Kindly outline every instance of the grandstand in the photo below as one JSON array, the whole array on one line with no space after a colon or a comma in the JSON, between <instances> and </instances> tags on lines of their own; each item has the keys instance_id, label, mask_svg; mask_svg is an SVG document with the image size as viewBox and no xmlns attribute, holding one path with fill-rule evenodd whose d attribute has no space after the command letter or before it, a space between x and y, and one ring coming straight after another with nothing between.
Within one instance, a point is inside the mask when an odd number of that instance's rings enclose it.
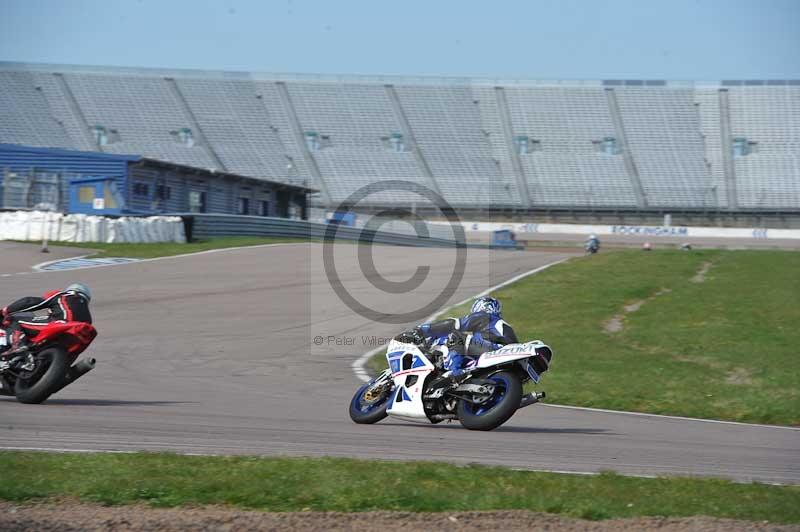
<instances>
[{"instance_id":1,"label":"grandstand","mask_svg":"<svg viewBox=\"0 0 800 532\"><path fill-rule=\"evenodd\" d=\"M322 192L313 202L322 208L337 205L364 184L390 179L403 179L429 186L461 211L481 213L592 215L656 216L668 212L711 218L724 216L727 224L752 215L800 219L800 80L688 82L626 80L556 81L260 74L0 63L0 143L130 154L202 168L314 187ZM415 203L412 193L380 193L363 204L374 208Z\"/></svg>"}]
</instances>

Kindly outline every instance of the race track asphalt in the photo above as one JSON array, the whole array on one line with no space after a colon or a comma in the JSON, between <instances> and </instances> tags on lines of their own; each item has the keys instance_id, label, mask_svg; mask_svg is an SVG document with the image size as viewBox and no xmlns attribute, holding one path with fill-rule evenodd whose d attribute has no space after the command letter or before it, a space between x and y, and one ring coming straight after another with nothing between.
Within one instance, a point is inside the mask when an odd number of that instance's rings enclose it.
<instances>
[{"instance_id":1,"label":"race track asphalt","mask_svg":"<svg viewBox=\"0 0 800 532\"><path fill-rule=\"evenodd\" d=\"M519 411L504 427L489 433L465 431L458 424L416 425L388 419L374 426L355 426L348 417L347 405L358 383L350 364L373 345L372 337L388 338L405 325L377 323L352 311L340 301L324 272L321 244L289 244L227 251L67 272L46 272L0 278L0 295L4 301L76 281L88 282L94 290L93 312L100 335L87 354L98 359L98 368L42 405L23 405L8 397L0 398L0 448L99 450L169 450L189 453L336 456L394 459L427 459L511 466L517 468L585 472L609 470L638 475L693 475L800 484L800 430L609 413L536 405ZM453 251L379 246L373 248L377 270L395 283L408 278L421 265L431 265L431 276L410 294L391 296L375 288L359 268L354 254L363 246L337 245L336 262L342 284L353 296L383 312L404 312L431 300L452 275ZM448 300L453 303L532 268L570 256L564 253L469 250L464 280Z\"/></svg>"},{"instance_id":2,"label":"race track asphalt","mask_svg":"<svg viewBox=\"0 0 800 532\"><path fill-rule=\"evenodd\" d=\"M0 241L0 275L8 275L30 270L31 267L37 264L80 256L94 252L94 250L59 246L49 246L49 253L42 253L40 244L33 244L5 241Z\"/></svg>"}]
</instances>

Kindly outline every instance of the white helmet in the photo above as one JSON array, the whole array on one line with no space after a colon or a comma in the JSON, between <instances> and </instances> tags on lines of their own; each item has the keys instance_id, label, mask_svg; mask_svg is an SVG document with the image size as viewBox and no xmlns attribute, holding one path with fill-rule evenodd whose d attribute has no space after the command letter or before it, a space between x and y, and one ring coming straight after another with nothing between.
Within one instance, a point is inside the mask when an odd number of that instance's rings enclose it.
<instances>
[{"instance_id":1,"label":"white helmet","mask_svg":"<svg viewBox=\"0 0 800 532\"><path fill-rule=\"evenodd\" d=\"M81 283L73 283L66 287L65 291L74 291L82 295L89 301L91 300L91 290L85 285Z\"/></svg>"}]
</instances>

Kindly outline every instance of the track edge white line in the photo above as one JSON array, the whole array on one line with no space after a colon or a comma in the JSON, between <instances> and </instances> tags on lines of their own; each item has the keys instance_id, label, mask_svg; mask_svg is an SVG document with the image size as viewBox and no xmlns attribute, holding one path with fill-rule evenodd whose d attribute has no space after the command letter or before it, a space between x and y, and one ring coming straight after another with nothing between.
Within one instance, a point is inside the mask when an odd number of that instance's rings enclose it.
<instances>
[{"instance_id":1,"label":"track edge white line","mask_svg":"<svg viewBox=\"0 0 800 532\"><path fill-rule=\"evenodd\" d=\"M656 475L640 473L625 473L609 469L605 469L594 471L564 470L517 467L501 465L488 465L487 467L506 469L512 471L536 473L546 473L564 475L587 476L598 476L608 472L619 476L650 479L673 478L683 478L695 480L716 479L725 480L737 484L747 484L754 483L778 486L792 486L796 484L771 481L750 480L710 476L689 476L682 474L672 475ZM104 454L132 454L160 452L166 452L183 456L217 457L234 456L254 456L266 458L282 458L286 457L315 459L320 457L316 456L272 455L257 454L251 455L193 452L185 452L169 450L160 451L146 450L87 449L77 448L58 448L14 446L0 447L0 451L26 451L47 453ZM355 458L361 460L395 461L391 459L387 460L362 458ZM467 464L452 463L456 466L466 466ZM414 459L418 461L423 459Z\"/></svg>"},{"instance_id":2,"label":"track edge white line","mask_svg":"<svg viewBox=\"0 0 800 532\"><path fill-rule=\"evenodd\" d=\"M541 402L538 405L547 407L577 410L602 413L626 415L644 417L651 417L663 419L671 419L678 420L731 425L759 428L779 429L796 431L800 431L800 427L762 424L733 421L711 419L697 418L643 412L615 410L598 408L556 404Z\"/></svg>"}]
</instances>

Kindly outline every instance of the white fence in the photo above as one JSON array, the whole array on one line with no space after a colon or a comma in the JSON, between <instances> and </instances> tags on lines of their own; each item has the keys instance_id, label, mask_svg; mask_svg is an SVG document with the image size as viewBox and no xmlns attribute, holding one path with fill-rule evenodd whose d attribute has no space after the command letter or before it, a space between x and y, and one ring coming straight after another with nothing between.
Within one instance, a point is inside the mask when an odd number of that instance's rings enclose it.
<instances>
[{"instance_id":1,"label":"white fence","mask_svg":"<svg viewBox=\"0 0 800 532\"><path fill-rule=\"evenodd\" d=\"M157 216L142 218L124 217L116 219L78 214L66 215L54 212L28 211L0 212L0 240L39 241L46 237L50 241L118 243L186 242L183 223L181 217Z\"/></svg>"}]
</instances>

